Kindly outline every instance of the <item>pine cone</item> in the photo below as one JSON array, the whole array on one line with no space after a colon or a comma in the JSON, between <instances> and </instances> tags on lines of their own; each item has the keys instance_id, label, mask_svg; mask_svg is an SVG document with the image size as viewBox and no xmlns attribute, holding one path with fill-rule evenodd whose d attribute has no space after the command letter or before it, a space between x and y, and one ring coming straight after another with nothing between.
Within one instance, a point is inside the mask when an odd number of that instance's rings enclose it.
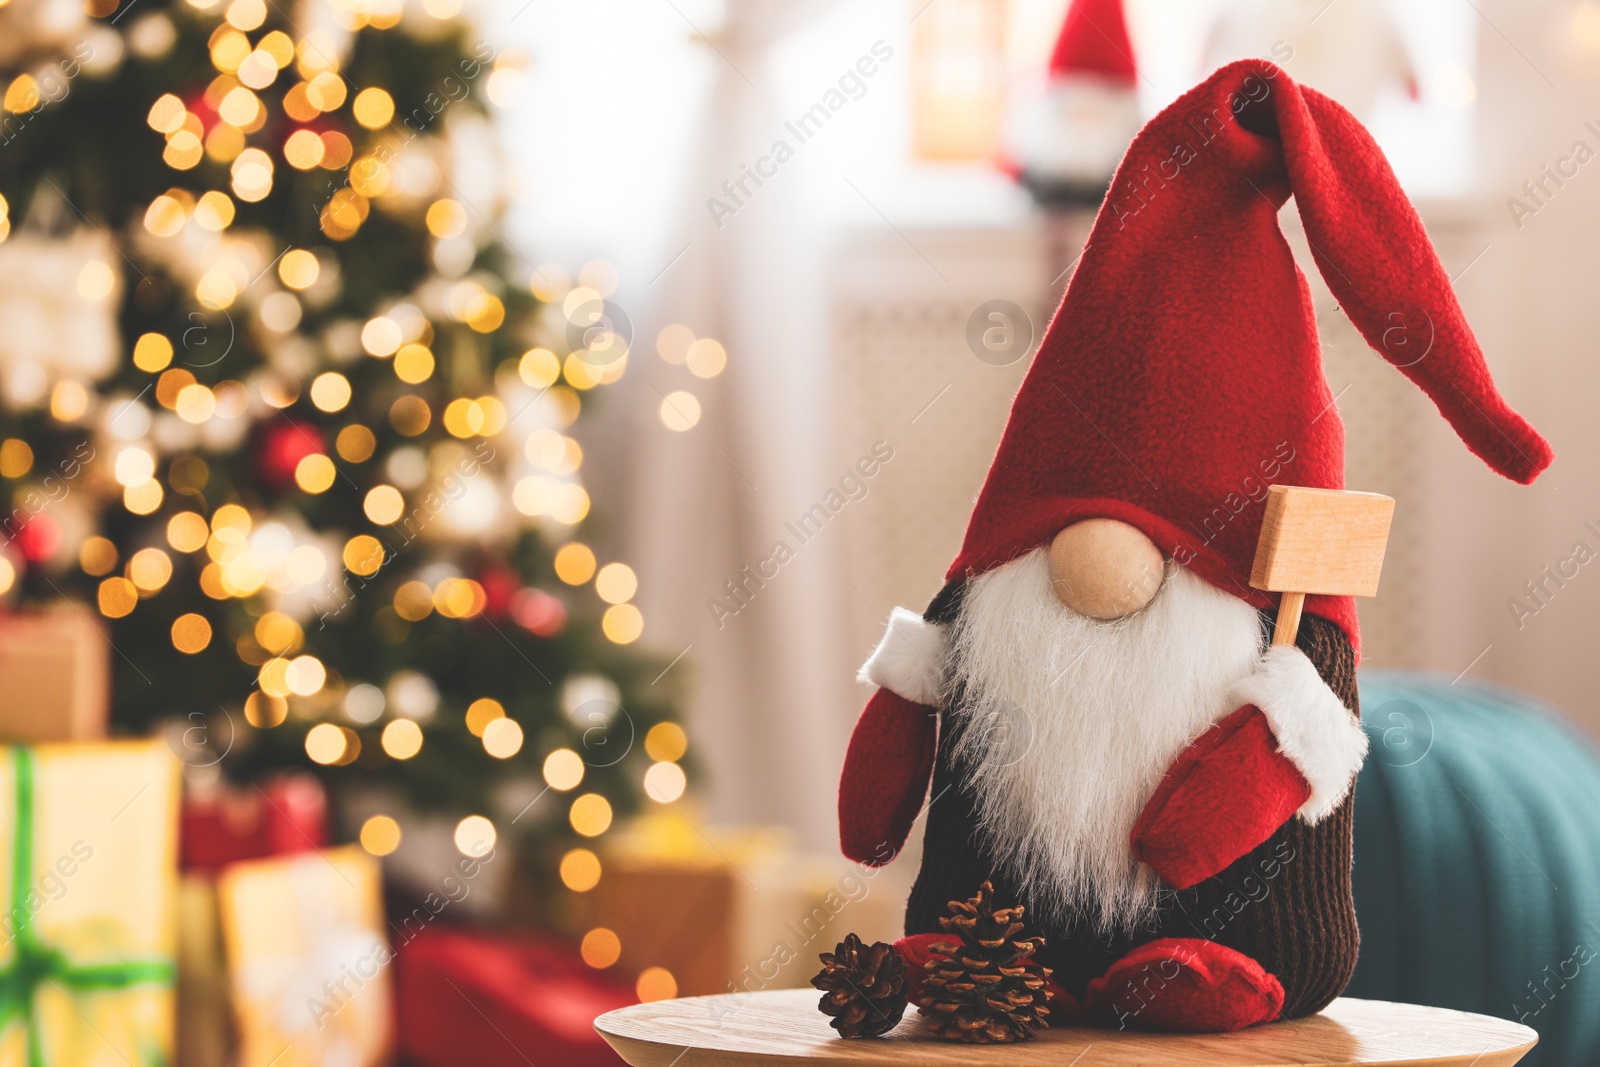
<instances>
[{"instance_id":1,"label":"pine cone","mask_svg":"<svg viewBox=\"0 0 1600 1067\"><path fill-rule=\"evenodd\" d=\"M852 932L830 953L820 954L824 969L810 980L816 988L825 991L818 1008L832 1019L830 1024L844 1038L881 1036L899 1024L907 1004L907 967L892 945L879 941L868 947Z\"/></svg>"},{"instance_id":2,"label":"pine cone","mask_svg":"<svg viewBox=\"0 0 1600 1067\"><path fill-rule=\"evenodd\" d=\"M1048 1024L1046 980L1051 972L1031 958L1044 943L1043 937L1023 937L1022 906L995 909L992 884L985 882L976 896L967 901L950 901L951 915L940 919L942 929L959 937L959 942L932 945L933 958L927 963L919 1007L931 1031L941 1039L974 1043L1008 1042L1031 1039Z\"/></svg>"}]
</instances>

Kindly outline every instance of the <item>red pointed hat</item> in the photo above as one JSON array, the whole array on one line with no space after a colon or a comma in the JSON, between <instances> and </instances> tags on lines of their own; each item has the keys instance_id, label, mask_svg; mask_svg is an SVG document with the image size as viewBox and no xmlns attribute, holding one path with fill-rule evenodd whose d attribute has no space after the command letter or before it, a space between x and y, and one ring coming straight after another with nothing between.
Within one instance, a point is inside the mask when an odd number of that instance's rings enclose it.
<instances>
[{"instance_id":1,"label":"red pointed hat","mask_svg":"<svg viewBox=\"0 0 1600 1067\"><path fill-rule=\"evenodd\" d=\"M1136 70L1122 0L1072 0L1051 58L1049 70L1052 79L1077 73L1092 73L1133 86L1136 80Z\"/></svg>"},{"instance_id":2,"label":"red pointed hat","mask_svg":"<svg viewBox=\"0 0 1600 1067\"><path fill-rule=\"evenodd\" d=\"M1345 434L1322 368L1310 291L1277 224L1278 209L1293 195L1317 266L1343 310L1372 347L1427 393L1470 450L1508 479L1530 483L1554 458L1548 443L1500 397L1422 224L1370 134L1343 107L1264 61L1248 60L1224 66L1149 122L1131 145L1105 198L1077 270L1012 407L1009 422L948 578L978 575L1045 543L1071 521L1106 516L1136 525L1167 554L1219 588L1262 608L1276 600L1248 586L1268 485L1276 483L1342 489ZM1355 609L1350 598L1312 597L1305 609L1339 624L1360 648Z\"/></svg>"}]
</instances>

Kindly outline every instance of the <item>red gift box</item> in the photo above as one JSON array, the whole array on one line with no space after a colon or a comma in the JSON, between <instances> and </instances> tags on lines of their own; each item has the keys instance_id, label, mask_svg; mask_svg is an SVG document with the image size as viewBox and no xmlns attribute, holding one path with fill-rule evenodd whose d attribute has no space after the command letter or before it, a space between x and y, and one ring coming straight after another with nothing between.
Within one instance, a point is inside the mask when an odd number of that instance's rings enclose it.
<instances>
[{"instance_id":1,"label":"red gift box","mask_svg":"<svg viewBox=\"0 0 1600 1067\"><path fill-rule=\"evenodd\" d=\"M638 1002L633 990L608 982L568 950L532 938L506 939L439 928L423 932L399 949L395 975L399 1040L402 1057L420 1067L525 1067L530 1061L574 1067L622 1067L623 1062L593 1030L594 1019L605 1012Z\"/></svg>"},{"instance_id":2,"label":"red gift box","mask_svg":"<svg viewBox=\"0 0 1600 1067\"><path fill-rule=\"evenodd\" d=\"M255 786L225 787L186 797L181 812L180 863L185 870L214 871L230 863L323 848L327 845L326 827L327 799L321 782L307 774L286 775Z\"/></svg>"}]
</instances>

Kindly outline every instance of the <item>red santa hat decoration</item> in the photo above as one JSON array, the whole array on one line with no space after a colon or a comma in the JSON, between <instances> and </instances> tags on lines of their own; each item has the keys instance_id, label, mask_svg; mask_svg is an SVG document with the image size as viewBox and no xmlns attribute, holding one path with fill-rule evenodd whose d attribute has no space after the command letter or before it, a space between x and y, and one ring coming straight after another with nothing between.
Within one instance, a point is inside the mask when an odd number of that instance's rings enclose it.
<instances>
[{"instance_id":1,"label":"red santa hat decoration","mask_svg":"<svg viewBox=\"0 0 1600 1067\"><path fill-rule=\"evenodd\" d=\"M949 578L972 577L1029 551L1075 520L1104 516L1137 526L1167 554L1215 586L1263 608L1270 598L1248 586L1267 484L1343 487L1343 428L1322 368L1310 293L1278 225L1278 209L1293 195L1315 262L1342 309L1376 351L1425 391L1469 448L1502 476L1527 484L1552 461L1551 447L1500 395L1421 222L1371 136L1343 107L1264 61L1244 60L1222 68L1150 121L1129 148L1098 215L1083 258L1023 385ZM1358 642L1356 612L1349 598L1311 598L1305 608L1336 623Z\"/></svg>"},{"instance_id":2,"label":"red santa hat decoration","mask_svg":"<svg viewBox=\"0 0 1600 1067\"><path fill-rule=\"evenodd\" d=\"M1025 101L1013 116L1007 134L1007 148L1020 179L1043 201L1083 200L1096 204L1103 195L1117 164L1139 126L1136 67L1121 0L1072 0L1050 60L1048 81L1041 93Z\"/></svg>"}]
</instances>

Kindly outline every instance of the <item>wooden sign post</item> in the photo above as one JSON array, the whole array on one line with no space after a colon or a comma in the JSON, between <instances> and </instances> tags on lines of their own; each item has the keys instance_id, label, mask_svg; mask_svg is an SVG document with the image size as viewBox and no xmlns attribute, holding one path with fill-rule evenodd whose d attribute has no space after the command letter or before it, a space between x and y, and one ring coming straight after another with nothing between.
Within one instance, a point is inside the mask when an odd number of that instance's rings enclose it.
<instances>
[{"instance_id":1,"label":"wooden sign post","mask_svg":"<svg viewBox=\"0 0 1600 1067\"><path fill-rule=\"evenodd\" d=\"M1282 593L1272 645L1294 645L1306 594L1371 597L1377 592L1395 501L1381 494L1274 485L1269 491L1250 582L1254 589Z\"/></svg>"}]
</instances>

